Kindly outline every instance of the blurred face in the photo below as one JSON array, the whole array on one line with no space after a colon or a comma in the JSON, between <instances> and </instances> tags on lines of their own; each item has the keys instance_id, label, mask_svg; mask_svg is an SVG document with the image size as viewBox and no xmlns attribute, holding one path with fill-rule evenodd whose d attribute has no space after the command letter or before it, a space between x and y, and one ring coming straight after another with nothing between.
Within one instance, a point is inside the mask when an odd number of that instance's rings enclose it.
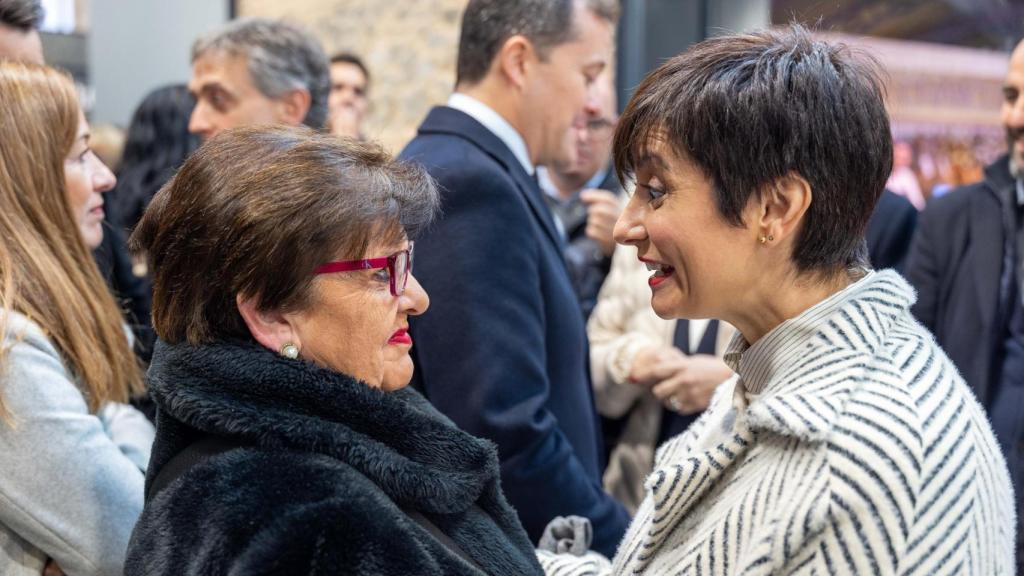
<instances>
[{"instance_id":1,"label":"blurred face","mask_svg":"<svg viewBox=\"0 0 1024 576\"><path fill-rule=\"evenodd\" d=\"M78 133L64 164L65 185L70 206L86 245L91 249L97 248L103 240L102 222L104 215L102 194L112 189L116 181L112 172L102 163L89 146L89 126L80 110Z\"/></svg>"},{"instance_id":2,"label":"blurred face","mask_svg":"<svg viewBox=\"0 0 1024 576\"><path fill-rule=\"evenodd\" d=\"M284 123L284 119L279 101L266 97L256 86L248 70L248 62L245 57L213 53L209 53L197 59L193 64L192 76L189 83L189 90L197 101L189 121L189 131L205 139L212 137L224 130L242 126Z\"/></svg>"},{"instance_id":3,"label":"blurred face","mask_svg":"<svg viewBox=\"0 0 1024 576\"><path fill-rule=\"evenodd\" d=\"M575 161L571 164L553 166L554 171L564 180L571 181L575 188L581 187L610 162L612 138L617 120L616 103L613 83L609 73L604 73L595 86L597 108L588 110L582 127L575 130L574 144L576 148Z\"/></svg>"},{"instance_id":4,"label":"blurred face","mask_svg":"<svg viewBox=\"0 0 1024 576\"><path fill-rule=\"evenodd\" d=\"M1024 91L1024 41L1014 51L1011 57L1008 70L1003 89L1003 103L1001 109L1001 120L1006 131L1011 170L1015 176L1020 176L1024 168L1024 100L1021 96Z\"/></svg>"},{"instance_id":5,"label":"blurred face","mask_svg":"<svg viewBox=\"0 0 1024 576\"><path fill-rule=\"evenodd\" d=\"M359 67L354 64L346 62L337 62L330 65L331 88L328 103L332 133L343 136L356 137L361 136L361 127L368 110L368 80Z\"/></svg>"},{"instance_id":6,"label":"blurred face","mask_svg":"<svg viewBox=\"0 0 1024 576\"><path fill-rule=\"evenodd\" d=\"M758 277L755 255L756 240L750 230L730 225L720 216L714 199L712 183L694 163L684 158L678 158L659 140L648 147L647 158L638 165L636 190L616 224L614 234L618 243L636 246L640 260L646 263L651 272L648 282L652 295L652 307L661 318L731 318L730 311L743 301L743 296ZM757 204L753 200L744 215L744 221L749 222L757 217Z\"/></svg>"},{"instance_id":7,"label":"blurred face","mask_svg":"<svg viewBox=\"0 0 1024 576\"><path fill-rule=\"evenodd\" d=\"M0 58L19 61L29 62L42 65L44 61L43 51L40 36L36 30L23 31L13 27L0 24Z\"/></svg>"},{"instance_id":8,"label":"blurred face","mask_svg":"<svg viewBox=\"0 0 1024 576\"><path fill-rule=\"evenodd\" d=\"M413 365L409 352L413 343L408 333L408 317L424 313L430 301L423 289L410 273L404 293L398 297L391 295L389 270L385 269L363 270L318 275L315 281L313 302L307 310L295 314L291 323L302 344L301 356L317 364L354 377L374 387L390 391L405 387L412 377ZM396 245L370 244L366 259L388 256L408 247L408 241Z\"/></svg>"},{"instance_id":9,"label":"blurred face","mask_svg":"<svg viewBox=\"0 0 1024 576\"><path fill-rule=\"evenodd\" d=\"M609 61L612 48L613 26L577 2L574 9L575 39L550 48L547 61L535 60L535 72L524 88L525 104L530 113L524 115L523 134L534 163L542 165L570 165L576 161L576 131L573 126L581 126L588 114L592 115L598 107L595 91L596 80Z\"/></svg>"}]
</instances>

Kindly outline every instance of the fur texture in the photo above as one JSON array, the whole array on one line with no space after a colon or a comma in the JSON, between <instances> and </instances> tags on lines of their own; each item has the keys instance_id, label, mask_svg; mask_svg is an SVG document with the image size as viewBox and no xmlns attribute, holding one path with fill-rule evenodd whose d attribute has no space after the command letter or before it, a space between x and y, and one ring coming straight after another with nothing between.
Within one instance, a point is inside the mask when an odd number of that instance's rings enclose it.
<instances>
[{"instance_id":1,"label":"fur texture","mask_svg":"<svg viewBox=\"0 0 1024 576\"><path fill-rule=\"evenodd\" d=\"M170 459L196 439L212 434L231 438L245 446L229 450L196 465L149 501L133 534L125 573L129 575L300 574L476 574L480 573L404 513L402 507L423 513L489 574L540 574L530 541L500 490L495 446L459 430L411 388L387 394L348 377L302 361L285 359L251 342L232 342L200 347L158 343L150 370L150 390L158 406L158 429L146 486Z\"/></svg>"}]
</instances>

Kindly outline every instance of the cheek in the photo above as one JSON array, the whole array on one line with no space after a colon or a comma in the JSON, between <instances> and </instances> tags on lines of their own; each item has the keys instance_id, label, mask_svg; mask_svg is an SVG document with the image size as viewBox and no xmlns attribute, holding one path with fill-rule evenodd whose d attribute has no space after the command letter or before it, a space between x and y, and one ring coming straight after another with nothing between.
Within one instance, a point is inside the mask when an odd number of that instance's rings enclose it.
<instances>
[{"instance_id":1,"label":"cheek","mask_svg":"<svg viewBox=\"0 0 1024 576\"><path fill-rule=\"evenodd\" d=\"M87 176L79 168L72 168L70 169L65 169L65 184L69 202L75 217L80 218L84 216L86 206L92 191Z\"/></svg>"}]
</instances>

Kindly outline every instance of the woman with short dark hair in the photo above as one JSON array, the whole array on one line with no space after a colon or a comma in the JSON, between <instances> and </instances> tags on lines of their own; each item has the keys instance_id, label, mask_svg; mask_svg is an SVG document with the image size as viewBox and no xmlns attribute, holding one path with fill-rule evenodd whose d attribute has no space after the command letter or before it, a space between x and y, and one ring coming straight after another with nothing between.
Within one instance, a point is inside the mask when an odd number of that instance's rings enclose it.
<instances>
[{"instance_id":1,"label":"woman with short dark hair","mask_svg":"<svg viewBox=\"0 0 1024 576\"><path fill-rule=\"evenodd\" d=\"M412 274L414 236L432 220L440 202L433 182L421 168L394 161L378 147L298 129L265 127L230 130L210 140L186 161L173 180L157 194L133 235L133 244L148 255L154 280L153 323L159 339L150 369L151 393L158 407L157 434L147 486L147 504L129 547L126 574L480 574L527 574L540 572L525 532L501 491L494 445L461 432L407 385L413 372L408 320L428 309L427 296Z\"/></svg>"},{"instance_id":2,"label":"woman with short dark hair","mask_svg":"<svg viewBox=\"0 0 1024 576\"><path fill-rule=\"evenodd\" d=\"M1007 470L983 410L933 339L909 312L915 293L895 271L870 271L865 258L865 229L892 165L892 139L875 66L843 46L817 40L801 28L708 39L663 65L641 83L621 118L615 139L616 168L636 176L637 188L615 229L616 240L635 247L649 269L652 308L662 317L719 318L739 330L724 356L738 376L722 385L704 416L686 431L662 445L641 506L613 562L616 574L1013 574L1014 505ZM570 561L554 555L545 560L553 569Z\"/></svg>"}]
</instances>

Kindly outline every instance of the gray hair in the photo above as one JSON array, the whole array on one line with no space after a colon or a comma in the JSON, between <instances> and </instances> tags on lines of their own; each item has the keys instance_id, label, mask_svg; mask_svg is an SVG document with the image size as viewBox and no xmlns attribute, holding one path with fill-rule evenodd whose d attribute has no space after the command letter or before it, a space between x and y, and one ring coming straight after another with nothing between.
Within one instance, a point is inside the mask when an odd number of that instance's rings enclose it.
<instances>
[{"instance_id":1,"label":"gray hair","mask_svg":"<svg viewBox=\"0 0 1024 576\"><path fill-rule=\"evenodd\" d=\"M304 120L305 125L321 130L325 125L327 118L327 103L330 85L328 60L320 44L309 32L291 23L256 18L234 20L223 27L199 38L194 44L192 50L192 62L210 53L216 53L247 57L248 70L257 88L268 98L277 98L292 90L306 90L310 95L310 107Z\"/></svg>"}]
</instances>

